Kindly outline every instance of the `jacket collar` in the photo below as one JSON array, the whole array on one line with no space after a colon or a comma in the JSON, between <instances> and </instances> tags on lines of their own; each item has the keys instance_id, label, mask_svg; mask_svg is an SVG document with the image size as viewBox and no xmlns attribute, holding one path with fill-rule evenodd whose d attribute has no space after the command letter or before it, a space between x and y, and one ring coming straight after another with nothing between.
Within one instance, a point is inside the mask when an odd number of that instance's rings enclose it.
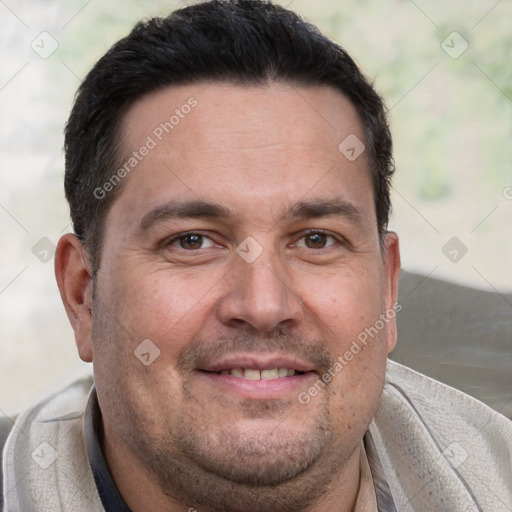
<instances>
[{"instance_id":1,"label":"jacket collar","mask_svg":"<svg viewBox=\"0 0 512 512\"><path fill-rule=\"evenodd\" d=\"M95 389L92 389L84 416L84 425L86 445L89 461L100 499L106 512L131 512L118 489L112 477L101 448L100 440L103 432L101 422L101 414ZM366 432L363 444L369 464L377 500L378 512L397 512L387 481L370 432Z\"/></svg>"}]
</instances>

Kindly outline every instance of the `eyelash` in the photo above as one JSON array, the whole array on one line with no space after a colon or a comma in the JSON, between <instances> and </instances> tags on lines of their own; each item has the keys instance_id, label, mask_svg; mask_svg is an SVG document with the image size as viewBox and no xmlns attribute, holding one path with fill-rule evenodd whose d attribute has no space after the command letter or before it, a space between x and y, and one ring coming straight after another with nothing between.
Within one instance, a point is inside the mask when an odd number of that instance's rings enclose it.
<instances>
[{"instance_id":1,"label":"eyelash","mask_svg":"<svg viewBox=\"0 0 512 512\"><path fill-rule=\"evenodd\" d=\"M330 232L324 231L326 230L317 229L313 229L305 232L298 240L302 240L309 236L316 235L322 235L326 237L330 238L336 243L326 246L328 247L320 248L322 249L326 249L333 246L337 244L341 244L343 243L341 238L339 235L335 235ZM319 250L321 249L317 249L315 250Z\"/></svg>"},{"instance_id":2,"label":"eyelash","mask_svg":"<svg viewBox=\"0 0 512 512\"><path fill-rule=\"evenodd\" d=\"M333 243L324 247L314 249L302 246L302 248L314 250L318 251L322 249L327 249L336 245L347 245L346 240L340 236L320 229L314 229L304 232L293 245L297 246L299 242L305 239L306 237L314 235L322 235L333 240ZM204 242L204 239L208 239L215 245L219 245L209 236L197 231L190 231L188 232L180 233L165 240L163 244L164 247L169 247L175 244L179 243L179 241L189 236L199 236ZM186 249L180 246L179 249L189 252L194 252L203 249L203 247L196 249Z\"/></svg>"},{"instance_id":3,"label":"eyelash","mask_svg":"<svg viewBox=\"0 0 512 512\"><path fill-rule=\"evenodd\" d=\"M184 239L189 236L196 236L201 237L202 240L207 239L211 240L213 244L217 245L211 237L200 232L194 231L190 231L188 232L180 233L169 238L164 241L163 246L168 247L173 245L179 243L180 240ZM194 250L188 250L181 247L179 248L185 251L192 252Z\"/></svg>"}]
</instances>

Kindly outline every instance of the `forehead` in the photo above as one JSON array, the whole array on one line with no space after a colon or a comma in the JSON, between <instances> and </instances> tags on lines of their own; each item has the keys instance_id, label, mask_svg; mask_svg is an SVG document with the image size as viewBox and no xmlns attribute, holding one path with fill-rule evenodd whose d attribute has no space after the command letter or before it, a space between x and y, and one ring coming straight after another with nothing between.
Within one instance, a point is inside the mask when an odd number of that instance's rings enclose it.
<instances>
[{"instance_id":1,"label":"forehead","mask_svg":"<svg viewBox=\"0 0 512 512\"><path fill-rule=\"evenodd\" d=\"M194 141L198 146L210 143L217 149L234 146L238 141L233 138L234 134L251 136L255 143L266 143L270 136L283 136L293 134L297 144L309 143L310 148L319 142L315 136L320 135L327 145L336 144L339 138L354 134L364 140L362 127L355 108L347 98L339 92L327 86L311 86L305 87L287 83L275 82L262 86L246 86L222 82L168 87L149 94L137 100L124 115L121 125L121 136L126 150L136 147L145 135L150 135L160 145L166 145L175 140L175 151L180 148L176 145L183 140L184 132L194 132Z\"/></svg>"},{"instance_id":2,"label":"forehead","mask_svg":"<svg viewBox=\"0 0 512 512\"><path fill-rule=\"evenodd\" d=\"M122 121L121 132L123 162L128 164L123 191L114 204L113 210L124 205L133 215L138 212L142 215L156 205L178 198L209 200L214 195L217 203L224 202L231 210L250 211L279 207L287 208L310 195L315 195L322 199L341 195L363 204L372 204L372 190L366 151L355 159L347 158L343 141L364 141L363 129L355 108L343 95L328 87L320 86L304 87L281 83L273 83L263 86L244 86L227 83L209 83L165 88L137 100L126 113Z\"/></svg>"}]
</instances>

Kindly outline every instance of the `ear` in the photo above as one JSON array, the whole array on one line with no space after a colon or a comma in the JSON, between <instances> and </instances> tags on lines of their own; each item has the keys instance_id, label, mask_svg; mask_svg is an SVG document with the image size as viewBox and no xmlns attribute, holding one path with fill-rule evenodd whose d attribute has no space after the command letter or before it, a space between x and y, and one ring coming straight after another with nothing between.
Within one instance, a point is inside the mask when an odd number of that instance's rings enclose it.
<instances>
[{"instance_id":1,"label":"ear","mask_svg":"<svg viewBox=\"0 0 512 512\"><path fill-rule=\"evenodd\" d=\"M397 339L396 314L402 309L401 305L397 303L398 299L398 285L400 266L400 256L398 235L393 232L387 232L385 236L384 260L385 270L385 280L386 300L385 304L386 312L393 312L393 316L389 321L388 326L387 349L389 354L394 349Z\"/></svg>"},{"instance_id":2,"label":"ear","mask_svg":"<svg viewBox=\"0 0 512 512\"><path fill-rule=\"evenodd\" d=\"M55 269L56 279L67 314L74 331L76 344L81 359L86 362L92 362L93 356L91 332L92 332L92 290L93 286L92 273L87 255L84 246L74 234L69 233L61 237L57 246L55 257Z\"/></svg>"}]
</instances>

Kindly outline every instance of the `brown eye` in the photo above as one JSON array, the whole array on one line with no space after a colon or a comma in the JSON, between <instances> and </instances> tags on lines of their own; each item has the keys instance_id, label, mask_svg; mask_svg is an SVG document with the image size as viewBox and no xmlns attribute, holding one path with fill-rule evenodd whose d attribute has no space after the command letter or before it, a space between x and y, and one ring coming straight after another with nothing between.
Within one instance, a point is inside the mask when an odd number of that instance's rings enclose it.
<instances>
[{"instance_id":1,"label":"brown eye","mask_svg":"<svg viewBox=\"0 0 512 512\"><path fill-rule=\"evenodd\" d=\"M311 231L300 238L295 246L310 249L325 249L332 246L336 245L339 243L334 236L324 233L320 231Z\"/></svg>"},{"instance_id":2,"label":"brown eye","mask_svg":"<svg viewBox=\"0 0 512 512\"><path fill-rule=\"evenodd\" d=\"M313 249L320 249L325 247L327 243L328 236L324 234L320 233L314 233L304 236L306 247Z\"/></svg>"},{"instance_id":3,"label":"brown eye","mask_svg":"<svg viewBox=\"0 0 512 512\"><path fill-rule=\"evenodd\" d=\"M180 237L177 241L179 242L180 247L187 250L191 250L198 249L202 248L203 242L203 238L201 235L193 234Z\"/></svg>"},{"instance_id":4,"label":"brown eye","mask_svg":"<svg viewBox=\"0 0 512 512\"><path fill-rule=\"evenodd\" d=\"M174 248L192 252L195 251L216 247L217 245L211 237L196 232L178 233L171 239L166 242L165 245L168 249Z\"/></svg>"}]
</instances>

